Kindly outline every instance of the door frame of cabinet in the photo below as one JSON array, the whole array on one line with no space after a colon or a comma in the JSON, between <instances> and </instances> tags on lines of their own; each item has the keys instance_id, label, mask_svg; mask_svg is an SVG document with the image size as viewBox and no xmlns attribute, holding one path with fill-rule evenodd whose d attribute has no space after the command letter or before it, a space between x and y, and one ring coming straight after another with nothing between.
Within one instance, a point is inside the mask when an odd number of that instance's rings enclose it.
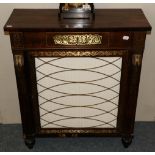
<instances>
[{"instance_id":1,"label":"door frame of cabinet","mask_svg":"<svg viewBox=\"0 0 155 155\"><path fill-rule=\"evenodd\" d=\"M76 136L80 136L80 135L84 136L88 135L92 136L93 134L96 135L111 135L109 134L116 135L120 135L125 132L123 130L125 123L125 117L124 117L126 112L125 110L127 106L128 83L128 72L130 64L130 52L126 50L62 50L52 50L44 51L38 50L40 51L30 51L26 54L26 58L28 63L29 69L29 76L30 74L29 80L31 88L29 91L33 108L33 112L35 127L36 134L42 136L46 134L51 135L57 135L61 136L63 133L63 137L65 135L71 135L75 134ZM119 103L118 108L117 127L115 128L109 128L111 129L105 128L98 128L100 129L94 128L74 128L76 129L70 128L55 128L53 129L49 128L45 129L41 129L40 124L40 118L38 101L38 97L36 80L35 57L91 57L89 56L100 57L122 57L122 66L121 77L120 86Z\"/></svg>"}]
</instances>

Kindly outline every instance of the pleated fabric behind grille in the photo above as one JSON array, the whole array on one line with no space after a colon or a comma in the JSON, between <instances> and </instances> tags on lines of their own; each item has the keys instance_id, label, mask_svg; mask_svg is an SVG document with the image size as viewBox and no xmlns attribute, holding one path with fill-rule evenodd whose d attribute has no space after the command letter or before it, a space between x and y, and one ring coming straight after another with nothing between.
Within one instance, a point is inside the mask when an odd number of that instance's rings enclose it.
<instances>
[{"instance_id":1,"label":"pleated fabric behind grille","mask_svg":"<svg viewBox=\"0 0 155 155\"><path fill-rule=\"evenodd\" d=\"M117 119L119 96L120 84L122 61L122 57L36 57L35 61L38 97L40 116L40 123L42 128L107 128L115 128L117 124Z\"/></svg>"}]
</instances>

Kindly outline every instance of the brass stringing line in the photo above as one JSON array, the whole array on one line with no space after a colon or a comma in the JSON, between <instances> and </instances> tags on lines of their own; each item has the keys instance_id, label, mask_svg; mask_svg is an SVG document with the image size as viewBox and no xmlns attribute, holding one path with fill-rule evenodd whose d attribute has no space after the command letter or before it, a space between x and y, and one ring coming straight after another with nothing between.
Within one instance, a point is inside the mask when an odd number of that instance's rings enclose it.
<instances>
[{"instance_id":1,"label":"brass stringing line","mask_svg":"<svg viewBox=\"0 0 155 155\"><path fill-rule=\"evenodd\" d=\"M88 83L84 82L86 83L81 83L84 84L93 85L98 86L106 89L94 92L88 93L83 93L86 94L94 94L102 92L109 90L117 94L120 94L111 88L113 88L117 86L118 85L120 84L118 84L115 86L110 87L108 88L104 86L98 84L90 83L87 82ZM51 89L52 88L60 86L68 85L69 84L73 84L73 82L68 82L70 83L65 83L52 86L48 88L48 87L45 89L37 93L39 93L39 94L47 90L49 90L59 93L63 94L67 94L70 95L68 94L75 95L82 95L78 93L79 94L75 94L67 93L63 92ZM74 83L75 84L81 84L80 82L76 83L78 82ZM41 86L43 85L39 84L37 84Z\"/></svg>"},{"instance_id":2,"label":"brass stringing line","mask_svg":"<svg viewBox=\"0 0 155 155\"><path fill-rule=\"evenodd\" d=\"M109 124L117 119L114 119L108 122L102 121L95 119L89 119L88 117L88 120L94 120L98 122L99 122L103 123L95 126L91 126L88 128L93 127L94 128L99 126L106 125L110 125L112 127L116 127L111 124ZM59 122L64 120L68 120L66 119L64 119L53 121L50 122L43 119L42 120L48 123L41 127L47 126L49 124L53 124L61 127L65 127L68 128L68 126L64 126L63 124L63 126L55 123L55 122ZM76 128L74 127L69 127L72 128ZM71 119L73 118L68 118ZM87 119L86 117L85 119ZM83 128L85 128L84 126ZM75 117L75 119L76 119L76 118Z\"/></svg>"},{"instance_id":3,"label":"brass stringing line","mask_svg":"<svg viewBox=\"0 0 155 155\"><path fill-rule=\"evenodd\" d=\"M107 114L108 113L111 115L115 116L113 117L117 117L117 116L111 113L113 111L117 109L117 107L107 112L106 111L103 113L90 116L79 117L67 116L55 113L54 113L50 111L44 115L39 116L42 118L44 118L42 117L48 114L53 114L58 116L65 117L64 120L65 118L68 119L88 119L92 120L92 117L95 117ZM58 121L61 119L56 120ZM96 109L96 108L95 107L95 109ZM61 109L60 108L60 110L61 110ZM58 110L57 109L57 111L58 111ZM108 123L109 123L109 122L108 121Z\"/></svg>"},{"instance_id":4,"label":"brass stringing line","mask_svg":"<svg viewBox=\"0 0 155 155\"><path fill-rule=\"evenodd\" d=\"M69 105L56 102L50 100L50 102L54 103L60 105L67 107L90 107L102 104L109 102L115 105L115 106L119 106L116 104L115 104L112 102L110 101L112 100L119 97L119 95L118 95L114 97L108 101L107 100L105 101L94 104L90 105L77 106L73 105ZM38 97L40 97L46 100L46 101L40 104L41 105L45 104L45 103L49 102L48 100L41 96ZM42 109L46 111L48 110ZM70 96L72 95L67 95ZM87 96L89 96L88 94ZM81 94L81 96L82 96L82 95ZM61 97L60 96L60 98L61 98Z\"/></svg>"},{"instance_id":5,"label":"brass stringing line","mask_svg":"<svg viewBox=\"0 0 155 155\"><path fill-rule=\"evenodd\" d=\"M95 69L107 66L111 64L118 68L119 70L120 68L116 65L112 63L116 62L121 59L121 57L111 62L105 61L107 60L100 59L99 60L106 62L107 62L107 64L95 67L91 68L81 68L81 70L86 69ZM74 68L69 68L55 65L50 63L52 61L47 61L47 62L41 59L39 60L41 61L52 66L64 69L73 69L77 70ZM88 57L93 59L98 59L97 57ZM39 68L41 65L38 67L35 68ZM87 57L83 57L86 58L87 58ZM43 63L42 65L44 65ZM66 57L65 56L65 58L66 58ZM67 58L68 58L68 57L67 56ZM38 57L38 59L39 59L39 58ZM64 58L63 57L63 59L64 59Z\"/></svg>"},{"instance_id":6,"label":"brass stringing line","mask_svg":"<svg viewBox=\"0 0 155 155\"><path fill-rule=\"evenodd\" d=\"M48 114L52 114L66 118L73 118L71 119L77 118L81 119L85 118L89 118L92 119L90 118L95 117L103 115L109 114L115 117L118 117L112 113L110 113L118 108L116 107L117 108L113 109L109 112L110 111L106 112L103 113L90 116L79 117L67 116L55 113L50 111L48 113L44 113L46 114L40 116L41 118L47 115ZM92 107L92 109L93 109L93 108ZM94 109L95 109L95 108L94 107ZM62 109L61 108L61 110L62 110Z\"/></svg>"},{"instance_id":7,"label":"brass stringing line","mask_svg":"<svg viewBox=\"0 0 155 155\"><path fill-rule=\"evenodd\" d=\"M83 94L67 94L67 95L72 96L83 96ZM86 96L93 94L91 93L87 94L84 94ZM51 102L56 103L58 102L51 101ZM41 104L39 105L41 105L45 103L47 102L45 102ZM39 96L43 98L40 94ZM114 97L116 97L120 96L118 95L116 96ZM113 103L112 101L111 103ZM75 105L74 107L76 107ZM104 103L104 102L103 101L103 103Z\"/></svg>"},{"instance_id":8,"label":"brass stringing line","mask_svg":"<svg viewBox=\"0 0 155 155\"><path fill-rule=\"evenodd\" d=\"M104 60L103 59L99 57L95 57L95 59L101 60L101 61L109 63L105 66L111 65L110 64L114 66L119 69L121 69L121 68L114 64L116 62L122 58L120 57L117 59L111 62ZM104 66L103 65L103 67L104 67ZM93 69L94 69L94 68L93 67Z\"/></svg>"},{"instance_id":9,"label":"brass stringing line","mask_svg":"<svg viewBox=\"0 0 155 155\"><path fill-rule=\"evenodd\" d=\"M46 87L38 83L38 85L45 89L41 91L40 92L38 91L39 94L47 90L55 91L55 90L50 89L53 87L52 85L51 87ZM119 83L108 88L109 87L103 86L101 85L101 87L107 88L105 89L105 92L106 90L111 90L114 91L112 88L114 88L119 85ZM72 84L72 83L75 83L76 84L77 83L78 84L78 83L82 83L83 84L83 83L86 83L87 84L87 82L68 82L67 84L70 84L71 83ZM70 93L65 93L65 94L70 94ZM54 87L58 85L54 85ZM76 95L76 94L72 94L72 95ZM66 83L64 83L64 86ZM90 83L90 84L93 84L93 83ZM116 93L118 93L117 91ZM89 84L89 83L88 83ZM58 84L59 85L59 84ZM61 85L61 84L60 85ZM96 84L95 84L96 85ZM57 92L57 91L56 91ZM88 93L89 94L89 93ZM80 95L80 94L79 95Z\"/></svg>"},{"instance_id":10,"label":"brass stringing line","mask_svg":"<svg viewBox=\"0 0 155 155\"><path fill-rule=\"evenodd\" d=\"M43 119L41 119L47 123L41 126L44 127L50 124L56 125L64 128L75 128L77 127L64 126L65 125L56 124L55 122L53 123L54 122L49 122ZM89 126L89 128L94 128L104 125L108 125L114 128L115 128L115 126L111 124L109 124L117 119L114 119L108 123L107 122L94 126ZM83 127L81 128L85 128L87 127ZM92 120L91 118L90 120ZM57 120L56 122L58 122ZM60 119L60 121L61 121L61 120ZM97 120L96 119L96 121L97 121Z\"/></svg>"},{"instance_id":11,"label":"brass stringing line","mask_svg":"<svg viewBox=\"0 0 155 155\"><path fill-rule=\"evenodd\" d=\"M95 127L107 124L113 127L115 126L112 125L108 123L110 123L114 121L115 120L117 119L113 119L112 121L107 122L96 119L90 118L84 118L82 119L94 120L98 122L100 122L104 124L100 124L95 126L91 126L91 127ZM59 122L65 120L72 119L74 119L70 117L71 118L65 118L53 121L50 122L50 121L45 120L41 118L43 120L48 123L47 124L47 125L50 124L58 125L54 123L57 122ZM75 119L80 119L78 118L74 118ZM65 127L67 127L66 125ZM45 126L46 126L46 125L45 124Z\"/></svg>"},{"instance_id":12,"label":"brass stringing line","mask_svg":"<svg viewBox=\"0 0 155 155\"><path fill-rule=\"evenodd\" d=\"M92 128L96 128L103 125L109 125L114 128L115 128L115 126L111 124L110 123L117 120L116 119L116 118L112 120L108 122L107 122L104 124L100 124L95 126L91 126Z\"/></svg>"},{"instance_id":13,"label":"brass stringing line","mask_svg":"<svg viewBox=\"0 0 155 155\"><path fill-rule=\"evenodd\" d=\"M53 124L60 127L67 128L67 126L56 124L52 122L50 122L42 118L39 118L42 120L46 122L47 123L41 126L42 128L50 124Z\"/></svg>"},{"instance_id":14,"label":"brass stringing line","mask_svg":"<svg viewBox=\"0 0 155 155\"><path fill-rule=\"evenodd\" d=\"M71 108L80 107L84 107L96 109L101 110L103 109L92 107L92 106L95 106L93 105L88 105L86 106L71 106L64 108L57 109L56 111L62 109ZM53 113L53 111L48 112L50 111L48 111L46 112ZM103 110L103 111L108 113L108 111ZM102 105L104 103L103 101ZM45 108L44 110L46 111ZM43 105L42 103L41 105ZM90 106L91 106L91 107L88 107ZM80 96L80 95L79 94L79 96ZM54 111L55 111L55 110L54 109ZM109 111L109 113L110 113L110 112ZM113 115L113 114L112 113L112 115ZM114 116L115 116L115 115L114 114Z\"/></svg>"},{"instance_id":15,"label":"brass stringing line","mask_svg":"<svg viewBox=\"0 0 155 155\"><path fill-rule=\"evenodd\" d=\"M93 119L88 116L86 117L71 117L71 116L67 118L60 119L50 122L46 120L44 120L41 116L41 119L47 122L48 122L45 126L49 124L53 124L58 125L53 122L58 122L63 120L72 119L77 119L81 118L82 119L86 119L98 121L104 123L96 126L99 126L107 124L110 125L114 127L114 126L110 124L112 121L117 120L115 119L109 122L102 121L97 119ZM65 127L67 127L66 125ZM95 127L94 125L93 127ZM110 112L110 114L111 114L111 113Z\"/></svg>"},{"instance_id":16,"label":"brass stringing line","mask_svg":"<svg viewBox=\"0 0 155 155\"><path fill-rule=\"evenodd\" d=\"M109 125L113 127L116 127L111 124L109 124L117 119L114 119L108 122L106 122L94 119L91 119L87 118L90 120L94 120L98 122L99 122L103 123L95 126L90 126L92 127L96 127L108 124ZM50 121L44 120L42 117L41 119L47 123L47 124L43 125L42 127L49 125L48 124L52 124L63 127L67 127L68 129L68 126L64 126L63 124L63 126L55 123L56 122L62 121L62 120L58 120L49 122ZM63 120L67 120L68 119L63 119ZM74 127L69 127L72 128L76 128ZM71 119L73 118L68 118ZM86 117L85 119L87 119ZM84 128L85 128L85 127L84 126Z\"/></svg>"},{"instance_id":17,"label":"brass stringing line","mask_svg":"<svg viewBox=\"0 0 155 155\"><path fill-rule=\"evenodd\" d=\"M116 117L117 116L112 113L111 112L115 110L117 107L116 107L109 111L104 110L104 109L92 107L90 106L86 106L82 108L85 108L96 109L96 110L104 112L99 114L89 116L79 117L68 116L55 113L54 112L66 109L74 108L80 108L80 106L78 107L77 106L75 107L70 106L70 107L59 108L51 111L49 111L43 108L41 108L47 112L47 113L42 114L41 116L44 116L48 114L49 113L61 116L65 117L69 118L67 117L78 118L93 117L99 116L102 115L109 113L114 116Z\"/></svg>"},{"instance_id":18,"label":"brass stringing line","mask_svg":"<svg viewBox=\"0 0 155 155\"><path fill-rule=\"evenodd\" d=\"M40 104L41 105L48 102L52 102L57 104L64 105L59 103L53 101L53 100L65 97L70 96L78 96L80 95L68 95L56 97L51 99L47 99L40 95L38 96L40 97L46 100L46 101ZM117 106L119 106L111 101L112 100L117 97L120 95L118 95L116 96L111 99L108 100L104 98L96 96L90 95L81 94L80 96L88 96L94 97L105 100L107 102L109 102Z\"/></svg>"},{"instance_id":19,"label":"brass stringing line","mask_svg":"<svg viewBox=\"0 0 155 155\"><path fill-rule=\"evenodd\" d=\"M109 113L115 109L115 108L109 111L108 111L98 108L93 107L93 105L89 106L88 105L86 106L70 106L62 108L58 108L58 109L52 111L48 111L43 108L42 109L48 112L45 114L49 113L51 113L55 114L52 112L61 110L63 109L74 108L81 108L79 107L88 108L95 109L106 112L107 113ZM114 117L115 115L111 113ZM44 114L42 115L40 116L42 116L46 115ZM103 102L102 104L104 104ZM42 105L43 105L43 104L42 103Z\"/></svg>"},{"instance_id":20,"label":"brass stringing line","mask_svg":"<svg viewBox=\"0 0 155 155\"><path fill-rule=\"evenodd\" d=\"M37 57L37 59L43 62L42 64L36 67L36 69L46 64L50 64L50 62L51 62L65 58L66 57L58 57L54 59L47 61L42 60L42 58L50 58L48 57Z\"/></svg>"},{"instance_id":21,"label":"brass stringing line","mask_svg":"<svg viewBox=\"0 0 155 155\"><path fill-rule=\"evenodd\" d=\"M111 64L118 68L119 70L120 68L116 65L112 63L114 63L121 59L121 57L120 57L117 59L111 62L101 59L97 57L83 57L86 58L99 59L101 61L103 61L107 63L107 64L95 67L91 68L83 68L80 70L87 69L95 69L99 68L104 67ZM48 64L52 66L64 69L75 69L73 68L69 68L55 65L50 63L51 62L57 60L57 59L46 61L42 60L42 58L45 58L43 57L41 58L36 58L38 59L46 64ZM43 65L45 64L42 64L36 67L37 68L38 68L42 66ZM62 57L59 59L63 59L67 57Z\"/></svg>"},{"instance_id":22,"label":"brass stringing line","mask_svg":"<svg viewBox=\"0 0 155 155\"><path fill-rule=\"evenodd\" d=\"M75 128L76 129L78 127L73 127L61 125L54 123L48 122L50 123L47 122L46 124L41 126L43 128L50 124L52 124L58 126L58 127L62 127L61 131L63 128L70 128L74 129ZM100 124L95 126L89 126L90 129L91 128L96 128L103 125L108 125L114 128L115 128L115 126L111 124L105 123L104 124ZM83 129L88 128L88 127L82 127ZM44 121L43 118L42 120ZM114 121L117 119L113 120ZM46 121L45 120L45 122L46 122Z\"/></svg>"},{"instance_id":23,"label":"brass stringing line","mask_svg":"<svg viewBox=\"0 0 155 155\"><path fill-rule=\"evenodd\" d=\"M80 71L82 70L80 69L75 69L77 70L72 69L66 70L59 71L52 73L51 73L47 75L46 75L43 73L37 70L35 70L43 75L45 75L45 77L43 77L37 80L38 81L42 80L43 78L47 77L54 78L50 75L52 75L60 73L70 71L74 71L72 70L76 71ZM106 76L105 78L109 78L109 77L117 81L117 82L121 82L120 81L113 77L112 76L120 72L120 71L113 73L115 74L109 75L99 72L90 70L85 70L83 69L82 71L86 71L94 73L96 73ZM55 79L56 79L56 78L55 77Z\"/></svg>"},{"instance_id":24,"label":"brass stringing line","mask_svg":"<svg viewBox=\"0 0 155 155\"><path fill-rule=\"evenodd\" d=\"M112 78L114 80L118 82L121 82L116 80L118 79L114 78L113 77L113 76L121 72L122 71L118 71L118 72L113 73L115 74L109 75L105 75L105 77L104 78L94 79L96 80L84 81L80 81L81 83L84 82L83 83L87 82L91 82L103 80L108 78ZM51 76L49 75L51 74L47 75L37 70L37 72L38 72L43 75L45 76L37 80L37 82L45 78L46 77L48 77L52 79L65 82L69 82L78 83L79 81L75 82L77 81L70 81L59 79ZM63 72L65 72L64 70Z\"/></svg>"}]
</instances>

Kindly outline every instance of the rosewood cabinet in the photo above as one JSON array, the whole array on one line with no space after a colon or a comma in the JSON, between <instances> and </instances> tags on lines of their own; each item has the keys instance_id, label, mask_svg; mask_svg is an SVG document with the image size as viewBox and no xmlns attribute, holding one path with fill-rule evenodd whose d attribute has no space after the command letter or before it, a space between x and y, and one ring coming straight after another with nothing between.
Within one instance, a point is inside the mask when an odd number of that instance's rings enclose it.
<instances>
[{"instance_id":1,"label":"rosewood cabinet","mask_svg":"<svg viewBox=\"0 0 155 155\"><path fill-rule=\"evenodd\" d=\"M132 142L138 91L142 61L146 35L148 31L151 31L151 27L141 9L100 9L95 11L95 20L68 19L58 20L58 10L50 9L14 9L9 19L4 27L5 31L9 32L14 61L15 70L17 82L18 91L24 137L25 143L31 149L35 142L35 137L42 136L59 136L63 137L68 136L120 136L125 147L126 147Z\"/></svg>"}]
</instances>

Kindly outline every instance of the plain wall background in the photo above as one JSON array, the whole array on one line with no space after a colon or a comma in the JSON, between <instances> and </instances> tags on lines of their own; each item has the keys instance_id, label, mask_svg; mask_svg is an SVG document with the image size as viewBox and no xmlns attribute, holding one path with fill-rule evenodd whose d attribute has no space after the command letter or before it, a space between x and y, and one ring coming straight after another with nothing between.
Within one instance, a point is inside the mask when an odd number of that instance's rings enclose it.
<instances>
[{"instance_id":1,"label":"plain wall background","mask_svg":"<svg viewBox=\"0 0 155 155\"><path fill-rule=\"evenodd\" d=\"M21 121L18 100L16 82L14 70L13 61L10 43L9 35L4 35L3 27L10 15L13 9L16 8L58 8L59 4L57 3L52 3L50 4L0 4L0 123L20 123ZM112 4L96 3L95 8L142 8L153 29L152 30L151 35L147 35L144 55L142 68L140 85L139 90L138 102L136 118L137 121L155 121L155 64L155 33L154 29L155 25L155 17L154 19L155 11L155 4Z\"/></svg>"}]
</instances>

